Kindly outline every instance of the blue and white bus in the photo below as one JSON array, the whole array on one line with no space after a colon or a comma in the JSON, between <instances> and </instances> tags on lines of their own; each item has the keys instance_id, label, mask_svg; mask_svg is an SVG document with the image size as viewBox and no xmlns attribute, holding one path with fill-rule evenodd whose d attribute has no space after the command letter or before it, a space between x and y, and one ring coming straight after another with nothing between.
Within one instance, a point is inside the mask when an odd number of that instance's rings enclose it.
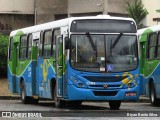
<instances>
[{"instance_id":1,"label":"blue and white bus","mask_svg":"<svg viewBox=\"0 0 160 120\"><path fill-rule=\"evenodd\" d=\"M148 28L139 29L138 32L140 47L140 72L142 79L142 87L141 91L143 95L145 95L150 98L151 104L154 106L160 106L160 25L154 25L156 26L146 27Z\"/></svg>"},{"instance_id":2,"label":"blue and white bus","mask_svg":"<svg viewBox=\"0 0 160 120\"><path fill-rule=\"evenodd\" d=\"M49 98L55 100L55 106L61 107L67 103L70 105L79 105L84 101L109 101L110 109L119 109L122 100L138 100L139 96L140 83L139 74L139 65L137 33L137 29L135 21L130 18L113 17L104 15L98 15L100 16L86 17L74 17L34 26L16 30L11 32L10 37L8 64L8 81L9 89L13 94L16 93L20 94L23 103L31 103L29 102L37 103L40 98Z\"/></svg>"}]
</instances>

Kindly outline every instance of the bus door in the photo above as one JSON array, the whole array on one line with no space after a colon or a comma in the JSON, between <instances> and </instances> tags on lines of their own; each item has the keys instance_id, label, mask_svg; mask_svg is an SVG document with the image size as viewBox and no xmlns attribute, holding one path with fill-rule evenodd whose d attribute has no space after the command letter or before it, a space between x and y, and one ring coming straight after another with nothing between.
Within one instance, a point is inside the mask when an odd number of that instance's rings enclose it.
<instances>
[{"instance_id":1,"label":"bus door","mask_svg":"<svg viewBox=\"0 0 160 120\"><path fill-rule=\"evenodd\" d=\"M63 59L64 63L63 68L64 72L64 76L63 83L64 83L63 85L64 91L63 89L64 97L67 98L68 94L68 80L67 76L68 78L68 73L67 64L69 60L70 49L69 51L70 47L70 43L69 39L68 34L63 34L63 39L64 43L63 41L64 45L64 59L63 57L64 61Z\"/></svg>"},{"instance_id":2,"label":"bus door","mask_svg":"<svg viewBox=\"0 0 160 120\"><path fill-rule=\"evenodd\" d=\"M39 39L34 39L34 34L33 37L33 43L32 58L33 61L32 66L32 95L36 95L37 93L36 89L37 91L38 89L38 84L36 84L37 80L36 76L37 72L36 74L36 69L38 62L37 64L38 54L38 47Z\"/></svg>"},{"instance_id":3,"label":"bus door","mask_svg":"<svg viewBox=\"0 0 160 120\"><path fill-rule=\"evenodd\" d=\"M140 59L140 67L143 69L140 69L140 73L143 74L144 74L145 64L145 57L146 59L145 52L145 42L140 42L140 54L141 52L140 56L141 54Z\"/></svg>"},{"instance_id":4,"label":"bus door","mask_svg":"<svg viewBox=\"0 0 160 120\"><path fill-rule=\"evenodd\" d=\"M56 87L57 97L62 97L63 93L63 40L62 36L56 36Z\"/></svg>"},{"instance_id":5,"label":"bus door","mask_svg":"<svg viewBox=\"0 0 160 120\"><path fill-rule=\"evenodd\" d=\"M145 52L146 54L145 49L145 42L140 42L140 74L144 74L145 72L145 59L146 57ZM145 80L144 82L145 78L144 80L143 76L141 76L141 84L140 82L141 86L140 84L141 89L140 87L141 90L140 91L141 93L139 94L144 95L145 93Z\"/></svg>"},{"instance_id":6,"label":"bus door","mask_svg":"<svg viewBox=\"0 0 160 120\"><path fill-rule=\"evenodd\" d=\"M19 48L18 44L19 45L17 42L13 44L13 50L12 55L13 53L12 62L12 68L13 72L12 79L12 91L13 93L17 93L18 92L17 89L19 89L15 86L17 86L17 79L16 75L18 70L18 46Z\"/></svg>"}]
</instances>

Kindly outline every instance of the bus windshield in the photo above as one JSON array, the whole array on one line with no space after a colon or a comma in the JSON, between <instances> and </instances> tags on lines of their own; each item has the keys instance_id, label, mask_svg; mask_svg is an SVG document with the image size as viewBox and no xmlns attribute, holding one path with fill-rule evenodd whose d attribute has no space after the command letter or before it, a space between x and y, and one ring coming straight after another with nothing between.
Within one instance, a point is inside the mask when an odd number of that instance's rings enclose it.
<instances>
[{"instance_id":1,"label":"bus windshield","mask_svg":"<svg viewBox=\"0 0 160 120\"><path fill-rule=\"evenodd\" d=\"M137 46L137 42L136 35L132 35L118 34L94 35L88 33L86 34L75 34L71 35L71 66L75 69L84 71L101 72L122 72L136 69L138 65Z\"/></svg>"}]
</instances>

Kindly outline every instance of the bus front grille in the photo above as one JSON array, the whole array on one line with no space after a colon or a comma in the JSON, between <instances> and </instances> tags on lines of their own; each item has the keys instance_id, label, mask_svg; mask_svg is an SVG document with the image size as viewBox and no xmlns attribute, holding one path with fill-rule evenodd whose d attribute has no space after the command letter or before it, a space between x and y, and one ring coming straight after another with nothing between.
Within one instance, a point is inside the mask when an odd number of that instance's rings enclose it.
<instances>
[{"instance_id":1,"label":"bus front grille","mask_svg":"<svg viewBox=\"0 0 160 120\"><path fill-rule=\"evenodd\" d=\"M89 81L94 82L119 82L126 78L128 76L117 76L119 77L115 76L107 76L103 77L99 76L82 76Z\"/></svg>"},{"instance_id":2,"label":"bus front grille","mask_svg":"<svg viewBox=\"0 0 160 120\"><path fill-rule=\"evenodd\" d=\"M93 91L94 95L97 96L114 96L119 92L117 91Z\"/></svg>"},{"instance_id":3,"label":"bus front grille","mask_svg":"<svg viewBox=\"0 0 160 120\"><path fill-rule=\"evenodd\" d=\"M121 84L117 84L119 85L108 85L108 88L120 88L121 86ZM89 85L90 87L95 88L104 88L104 85Z\"/></svg>"}]
</instances>

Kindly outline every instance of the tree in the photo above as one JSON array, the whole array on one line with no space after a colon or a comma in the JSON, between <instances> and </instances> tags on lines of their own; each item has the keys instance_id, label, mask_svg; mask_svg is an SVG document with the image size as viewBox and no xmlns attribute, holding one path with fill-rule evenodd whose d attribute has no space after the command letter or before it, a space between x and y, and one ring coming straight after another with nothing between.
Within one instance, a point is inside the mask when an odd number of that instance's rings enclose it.
<instances>
[{"instance_id":1,"label":"tree","mask_svg":"<svg viewBox=\"0 0 160 120\"><path fill-rule=\"evenodd\" d=\"M127 6L127 9L129 17L133 18L134 19L136 23L138 28L141 28L145 26L140 22L146 17L146 16L148 13L147 9L143 7L145 6L143 5L141 0L134 0L134 2L135 3L131 4L128 2L126 2Z\"/></svg>"},{"instance_id":2,"label":"tree","mask_svg":"<svg viewBox=\"0 0 160 120\"><path fill-rule=\"evenodd\" d=\"M6 77L7 75L7 58L8 54L7 56L8 52L8 39L9 37L5 35L0 34L0 77Z\"/></svg>"}]
</instances>

